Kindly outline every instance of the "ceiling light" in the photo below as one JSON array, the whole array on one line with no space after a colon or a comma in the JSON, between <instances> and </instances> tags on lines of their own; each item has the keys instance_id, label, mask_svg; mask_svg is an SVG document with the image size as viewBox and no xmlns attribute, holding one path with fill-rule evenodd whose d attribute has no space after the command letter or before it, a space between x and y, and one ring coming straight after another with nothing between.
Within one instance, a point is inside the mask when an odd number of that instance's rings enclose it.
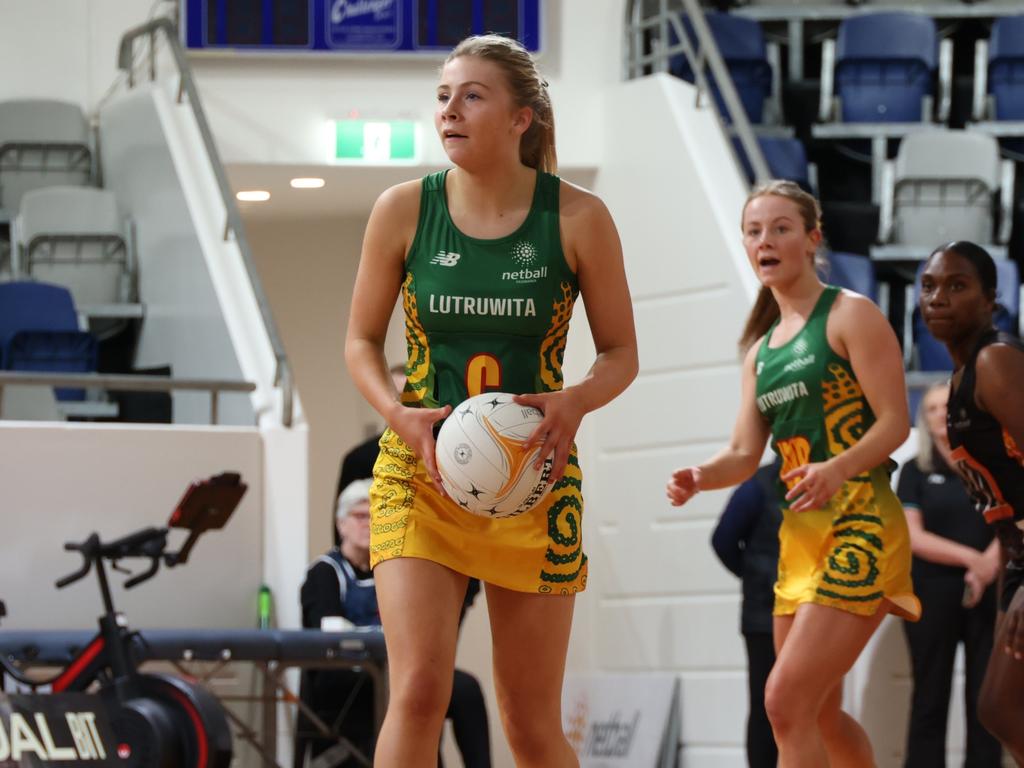
<instances>
[{"instance_id":1,"label":"ceiling light","mask_svg":"<svg viewBox=\"0 0 1024 768\"><path fill-rule=\"evenodd\" d=\"M265 190L246 190L237 192L236 197L239 201L252 202L262 202L270 199L270 192Z\"/></svg>"},{"instance_id":2,"label":"ceiling light","mask_svg":"<svg viewBox=\"0 0 1024 768\"><path fill-rule=\"evenodd\" d=\"M291 187L297 189L316 189L324 187L326 181L322 178L312 177L305 177L303 178L295 178L291 179L290 184Z\"/></svg>"}]
</instances>

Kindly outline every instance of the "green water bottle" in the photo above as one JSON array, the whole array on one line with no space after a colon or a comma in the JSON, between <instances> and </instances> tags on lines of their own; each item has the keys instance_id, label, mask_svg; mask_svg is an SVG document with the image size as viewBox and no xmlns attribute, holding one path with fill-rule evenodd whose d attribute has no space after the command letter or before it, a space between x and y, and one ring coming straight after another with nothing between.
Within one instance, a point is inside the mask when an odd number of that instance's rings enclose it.
<instances>
[{"instance_id":1,"label":"green water bottle","mask_svg":"<svg viewBox=\"0 0 1024 768\"><path fill-rule=\"evenodd\" d=\"M258 594L258 604L257 608L258 614L257 627L260 629L268 629L271 627L272 605L272 594L270 588L266 584L262 584L259 589Z\"/></svg>"}]
</instances>

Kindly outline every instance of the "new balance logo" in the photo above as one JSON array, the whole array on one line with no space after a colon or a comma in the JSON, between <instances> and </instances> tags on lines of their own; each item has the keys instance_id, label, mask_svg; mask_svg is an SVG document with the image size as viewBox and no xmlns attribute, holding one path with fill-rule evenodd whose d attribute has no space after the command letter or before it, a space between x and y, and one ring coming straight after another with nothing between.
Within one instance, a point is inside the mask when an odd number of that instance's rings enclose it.
<instances>
[{"instance_id":1,"label":"new balance logo","mask_svg":"<svg viewBox=\"0 0 1024 768\"><path fill-rule=\"evenodd\" d=\"M434 265L438 265L446 267L452 267L456 265L461 257L461 254L454 252L448 252L444 250L440 250L435 257L432 258L429 263Z\"/></svg>"}]
</instances>

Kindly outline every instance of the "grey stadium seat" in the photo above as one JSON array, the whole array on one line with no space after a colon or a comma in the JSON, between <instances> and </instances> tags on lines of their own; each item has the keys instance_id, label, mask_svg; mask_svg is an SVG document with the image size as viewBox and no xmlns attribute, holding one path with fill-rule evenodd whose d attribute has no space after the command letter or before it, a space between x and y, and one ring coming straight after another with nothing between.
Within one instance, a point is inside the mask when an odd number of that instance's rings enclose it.
<instances>
[{"instance_id":1,"label":"grey stadium seat","mask_svg":"<svg viewBox=\"0 0 1024 768\"><path fill-rule=\"evenodd\" d=\"M897 156L887 173L890 178L883 193L882 240L893 244L930 248L947 241L964 239L984 244L1005 243L1008 238L1010 221L1009 210L1004 212L999 233L995 231L994 196L997 191L1002 193L1004 204L1008 203L1013 186L1012 164L1001 162L998 141L993 137L970 132L949 130L933 130L909 134L901 142Z\"/></svg>"},{"instance_id":2,"label":"grey stadium seat","mask_svg":"<svg viewBox=\"0 0 1024 768\"><path fill-rule=\"evenodd\" d=\"M113 194L105 190L81 187L52 187L29 192L23 197L16 225L17 253L17 271L33 279L64 285L70 289L78 306L133 301L134 271L126 225Z\"/></svg>"},{"instance_id":3,"label":"grey stadium seat","mask_svg":"<svg viewBox=\"0 0 1024 768\"><path fill-rule=\"evenodd\" d=\"M53 185L89 185L92 180L92 157L89 127L81 108L71 103L49 100L0 100L0 207L14 215L18 210L22 196L30 190Z\"/></svg>"}]
</instances>

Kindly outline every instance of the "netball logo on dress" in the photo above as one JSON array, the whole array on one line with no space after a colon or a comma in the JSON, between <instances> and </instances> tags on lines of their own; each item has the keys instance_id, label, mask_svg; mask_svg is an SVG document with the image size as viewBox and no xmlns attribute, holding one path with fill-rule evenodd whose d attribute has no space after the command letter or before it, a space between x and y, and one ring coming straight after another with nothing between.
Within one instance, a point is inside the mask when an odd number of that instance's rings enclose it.
<instances>
[{"instance_id":1,"label":"netball logo on dress","mask_svg":"<svg viewBox=\"0 0 1024 768\"><path fill-rule=\"evenodd\" d=\"M431 259L429 263L433 265L437 265L447 267L454 267L458 262L461 257L461 254L454 252L448 252L442 249L438 252L436 256Z\"/></svg>"},{"instance_id":2,"label":"netball logo on dress","mask_svg":"<svg viewBox=\"0 0 1024 768\"><path fill-rule=\"evenodd\" d=\"M797 357L783 367L784 372L792 372L803 368L815 362L815 354L807 354L808 346L806 339L800 338L793 345L793 354Z\"/></svg>"},{"instance_id":3,"label":"netball logo on dress","mask_svg":"<svg viewBox=\"0 0 1024 768\"><path fill-rule=\"evenodd\" d=\"M538 251L532 243L525 241L518 241L511 249L511 259L519 269L502 272L502 280L513 281L519 284L525 284L534 283L547 276L547 266L542 266L538 268L530 268L538 259Z\"/></svg>"},{"instance_id":4,"label":"netball logo on dress","mask_svg":"<svg viewBox=\"0 0 1024 768\"><path fill-rule=\"evenodd\" d=\"M525 241L519 241L512 247L511 254L513 261L520 267L527 267L533 264L537 258L537 251L532 243Z\"/></svg>"}]
</instances>

